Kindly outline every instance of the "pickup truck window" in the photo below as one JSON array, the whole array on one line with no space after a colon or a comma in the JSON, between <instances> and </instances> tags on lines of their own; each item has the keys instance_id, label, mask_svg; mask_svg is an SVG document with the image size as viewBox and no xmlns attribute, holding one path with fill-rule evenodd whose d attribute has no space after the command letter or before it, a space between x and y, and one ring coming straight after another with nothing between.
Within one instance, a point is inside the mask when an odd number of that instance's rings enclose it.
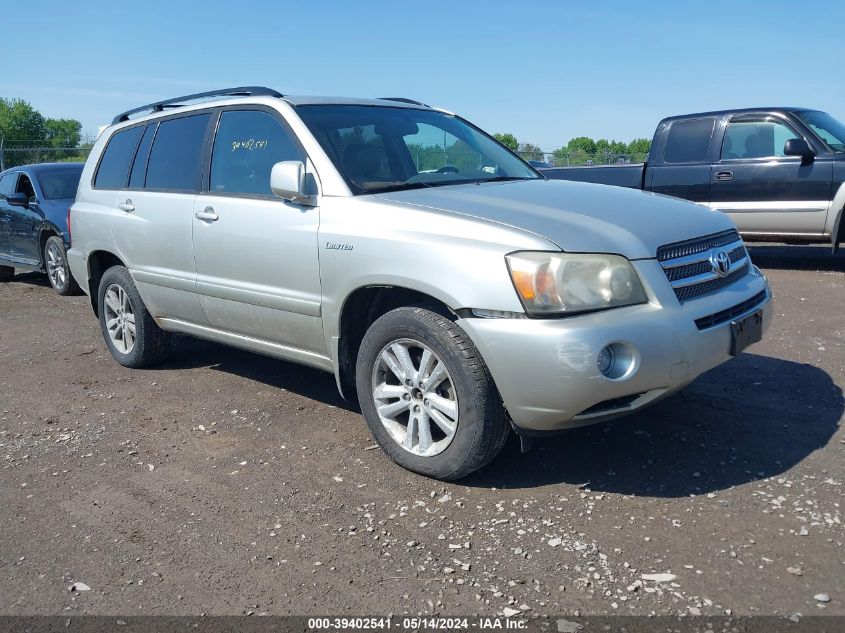
<instances>
[{"instance_id":1,"label":"pickup truck window","mask_svg":"<svg viewBox=\"0 0 845 633\"><path fill-rule=\"evenodd\" d=\"M326 152L353 192L359 194L466 183L543 178L533 168L484 133L457 117L440 111L386 106L328 105L309 105L297 107L297 112Z\"/></svg>"},{"instance_id":2,"label":"pickup truck window","mask_svg":"<svg viewBox=\"0 0 845 633\"><path fill-rule=\"evenodd\" d=\"M801 111L794 114L812 130L832 150L836 152L845 152L845 124L825 112L815 111Z\"/></svg>"},{"instance_id":3,"label":"pickup truck window","mask_svg":"<svg viewBox=\"0 0 845 633\"><path fill-rule=\"evenodd\" d=\"M715 118L694 119L674 121L669 130L664 151L664 163L697 163L706 162L708 149L715 125Z\"/></svg>"},{"instance_id":4,"label":"pickup truck window","mask_svg":"<svg viewBox=\"0 0 845 633\"><path fill-rule=\"evenodd\" d=\"M790 127L781 122L768 118L762 118L755 120L742 119L729 122L726 130L721 153L722 160L780 157L784 157L784 145L787 140L800 137Z\"/></svg>"},{"instance_id":5,"label":"pickup truck window","mask_svg":"<svg viewBox=\"0 0 845 633\"><path fill-rule=\"evenodd\" d=\"M214 193L272 196L270 188L270 173L273 165L278 162L291 160L304 161L304 155L296 142L278 120L268 113L260 111L233 110L222 112L213 148L209 188Z\"/></svg>"}]
</instances>

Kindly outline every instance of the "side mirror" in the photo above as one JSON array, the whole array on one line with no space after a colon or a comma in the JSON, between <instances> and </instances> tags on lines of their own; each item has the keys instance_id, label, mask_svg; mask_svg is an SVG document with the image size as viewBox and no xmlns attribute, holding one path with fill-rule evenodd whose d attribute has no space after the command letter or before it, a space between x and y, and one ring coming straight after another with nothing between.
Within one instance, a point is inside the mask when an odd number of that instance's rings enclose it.
<instances>
[{"instance_id":1,"label":"side mirror","mask_svg":"<svg viewBox=\"0 0 845 633\"><path fill-rule=\"evenodd\" d=\"M29 196L24 193L12 193L7 196L6 200L8 204L12 206L27 207L29 206Z\"/></svg>"},{"instance_id":2,"label":"side mirror","mask_svg":"<svg viewBox=\"0 0 845 633\"><path fill-rule=\"evenodd\" d=\"M270 177L270 187L273 194L278 197L293 202L302 204L308 202L311 197L307 191L306 182L306 172L304 164L299 161L283 161L273 165Z\"/></svg>"},{"instance_id":3,"label":"side mirror","mask_svg":"<svg viewBox=\"0 0 845 633\"><path fill-rule=\"evenodd\" d=\"M812 160L816 156L814 152L807 142L807 141L801 138L794 138L786 141L784 147L784 156L798 156L807 161Z\"/></svg>"}]
</instances>

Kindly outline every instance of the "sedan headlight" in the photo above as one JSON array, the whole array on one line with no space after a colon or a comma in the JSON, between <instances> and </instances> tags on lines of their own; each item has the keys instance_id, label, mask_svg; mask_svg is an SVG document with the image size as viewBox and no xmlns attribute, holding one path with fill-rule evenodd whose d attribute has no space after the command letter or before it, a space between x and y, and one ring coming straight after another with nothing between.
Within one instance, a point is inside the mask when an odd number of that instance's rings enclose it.
<instances>
[{"instance_id":1,"label":"sedan headlight","mask_svg":"<svg viewBox=\"0 0 845 633\"><path fill-rule=\"evenodd\" d=\"M518 252L505 256L512 280L527 313L537 316L552 316L558 314L569 314L644 303L648 301L639 278L628 260L622 256L599 254L580 254L537 252Z\"/></svg>"}]
</instances>

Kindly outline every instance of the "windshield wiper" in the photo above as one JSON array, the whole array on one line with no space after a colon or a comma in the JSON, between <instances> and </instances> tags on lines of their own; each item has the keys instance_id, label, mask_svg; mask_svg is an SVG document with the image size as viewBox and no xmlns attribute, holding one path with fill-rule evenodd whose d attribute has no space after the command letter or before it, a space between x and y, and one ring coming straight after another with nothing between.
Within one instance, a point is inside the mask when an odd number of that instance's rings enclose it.
<instances>
[{"instance_id":1,"label":"windshield wiper","mask_svg":"<svg viewBox=\"0 0 845 633\"><path fill-rule=\"evenodd\" d=\"M479 184L485 182L500 182L507 181L530 180L538 179L539 178L525 176L521 177L513 176L495 176L491 178L479 180L477 181Z\"/></svg>"},{"instance_id":2,"label":"windshield wiper","mask_svg":"<svg viewBox=\"0 0 845 633\"><path fill-rule=\"evenodd\" d=\"M427 188L433 186L431 183L415 182L412 183L406 182L381 187L364 189L361 193L366 194L374 194L394 191Z\"/></svg>"}]
</instances>

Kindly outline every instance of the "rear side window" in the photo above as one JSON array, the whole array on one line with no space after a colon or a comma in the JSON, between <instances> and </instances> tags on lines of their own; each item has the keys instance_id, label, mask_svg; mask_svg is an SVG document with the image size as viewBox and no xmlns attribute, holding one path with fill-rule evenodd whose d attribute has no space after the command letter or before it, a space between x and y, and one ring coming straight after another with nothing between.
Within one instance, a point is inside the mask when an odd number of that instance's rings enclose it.
<instances>
[{"instance_id":1,"label":"rear side window","mask_svg":"<svg viewBox=\"0 0 845 633\"><path fill-rule=\"evenodd\" d=\"M146 177L146 189L162 189L180 191L194 191L198 189L201 171L203 142L210 114L195 115L162 121L159 125L150 154Z\"/></svg>"},{"instance_id":2,"label":"rear side window","mask_svg":"<svg viewBox=\"0 0 845 633\"><path fill-rule=\"evenodd\" d=\"M123 189L126 185L129 170L138 142L143 131L143 127L133 127L116 133L111 137L103 154L94 182L95 188L110 189Z\"/></svg>"},{"instance_id":3,"label":"rear side window","mask_svg":"<svg viewBox=\"0 0 845 633\"><path fill-rule=\"evenodd\" d=\"M143 188L145 181L147 162L154 135L158 124L154 123L147 126L138 147L130 175L129 184L129 188Z\"/></svg>"},{"instance_id":4,"label":"rear side window","mask_svg":"<svg viewBox=\"0 0 845 633\"><path fill-rule=\"evenodd\" d=\"M303 152L287 130L275 117L265 112L235 110L222 112L214 144L210 174L209 188L210 192L270 196L270 173L273 165L279 161L304 160Z\"/></svg>"},{"instance_id":5,"label":"rear side window","mask_svg":"<svg viewBox=\"0 0 845 633\"><path fill-rule=\"evenodd\" d=\"M673 122L669 130L664 151L664 163L672 163L705 162L716 119L710 118L699 119L685 120Z\"/></svg>"}]
</instances>

